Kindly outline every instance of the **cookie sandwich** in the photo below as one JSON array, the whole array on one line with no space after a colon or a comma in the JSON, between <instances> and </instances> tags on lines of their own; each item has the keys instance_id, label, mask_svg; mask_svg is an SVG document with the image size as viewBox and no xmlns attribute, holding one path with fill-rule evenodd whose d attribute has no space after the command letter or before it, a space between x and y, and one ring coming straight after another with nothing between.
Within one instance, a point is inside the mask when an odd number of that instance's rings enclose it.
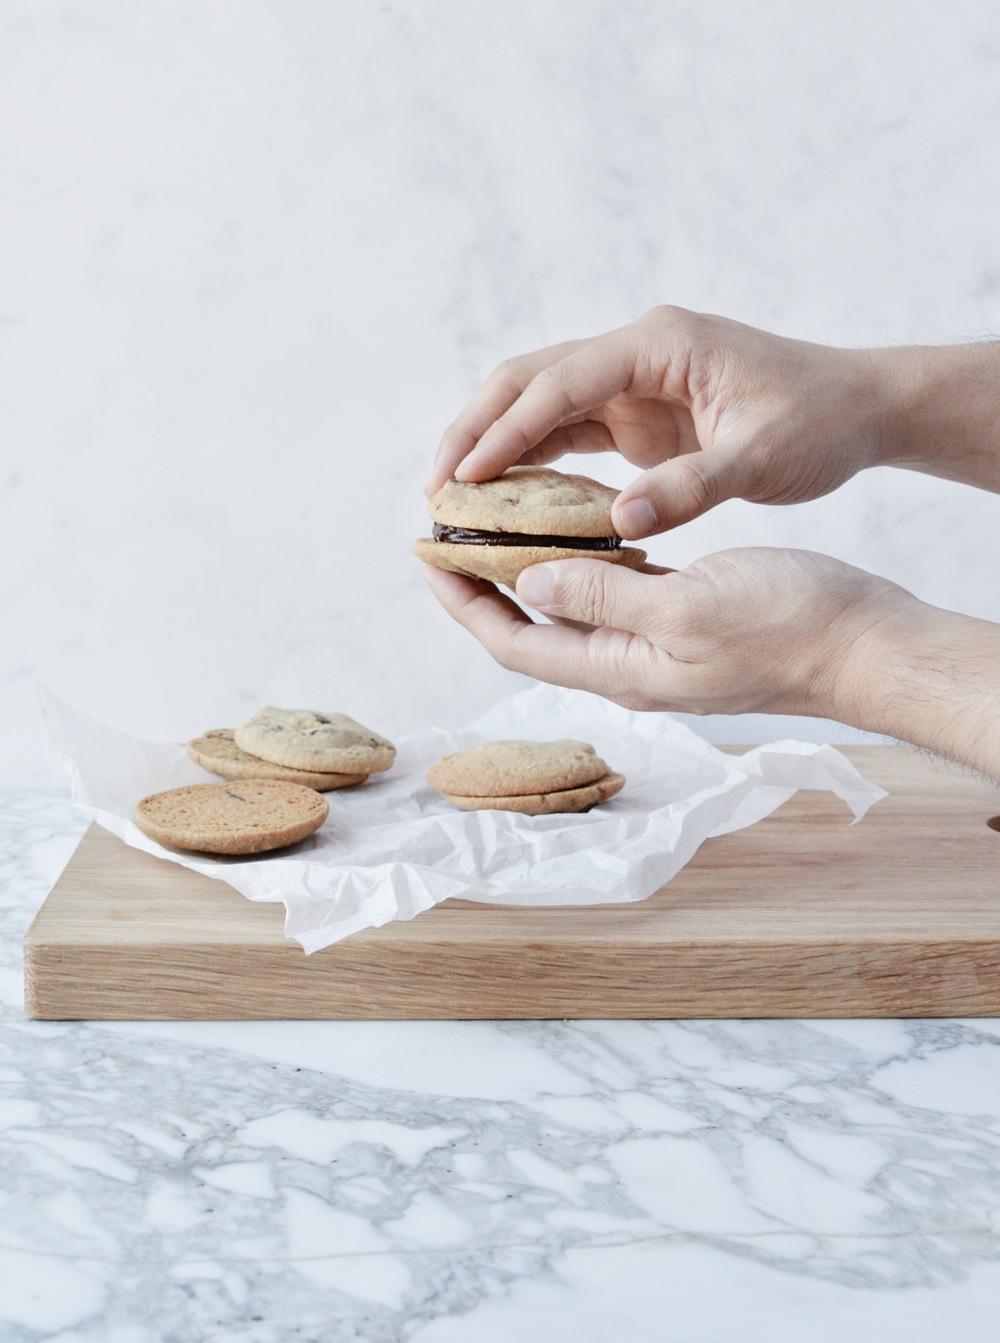
<instances>
[{"instance_id":1,"label":"cookie sandwich","mask_svg":"<svg viewBox=\"0 0 1000 1343\"><path fill-rule=\"evenodd\" d=\"M599 559L640 569L647 559L645 550L623 546L610 517L617 491L583 476L566 474L548 468L520 466L511 468L495 480L474 484L450 480L429 499L429 511L433 525L432 536L419 539L413 546L418 558L435 567L513 587L522 569L547 560L570 558Z\"/></svg>"},{"instance_id":2,"label":"cookie sandwich","mask_svg":"<svg viewBox=\"0 0 1000 1343\"><path fill-rule=\"evenodd\" d=\"M234 730L229 728L211 729L187 743L187 753L192 760L208 772L226 780L270 779L298 784L322 792L330 791L355 785L366 780L369 774L361 772L351 773L297 769L262 759L245 751L236 744Z\"/></svg>"},{"instance_id":3,"label":"cookie sandwich","mask_svg":"<svg viewBox=\"0 0 1000 1343\"><path fill-rule=\"evenodd\" d=\"M344 714L264 706L240 727L213 729L186 743L189 757L208 772L227 780L267 779L296 784L324 792L363 783L371 774L390 769L395 757L395 746L387 739Z\"/></svg>"},{"instance_id":4,"label":"cookie sandwich","mask_svg":"<svg viewBox=\"0 0 1000 1343\"><path fill-rule=\"evenodd\" d=\"M495 809L534 815L587 811L617 794L625 784L624 776L611 770L590 744L574 740L536 741L506 740L487 743L443 757L428 771L427 784L460 809L469 811Z\"/></svg>"}]
</instances>

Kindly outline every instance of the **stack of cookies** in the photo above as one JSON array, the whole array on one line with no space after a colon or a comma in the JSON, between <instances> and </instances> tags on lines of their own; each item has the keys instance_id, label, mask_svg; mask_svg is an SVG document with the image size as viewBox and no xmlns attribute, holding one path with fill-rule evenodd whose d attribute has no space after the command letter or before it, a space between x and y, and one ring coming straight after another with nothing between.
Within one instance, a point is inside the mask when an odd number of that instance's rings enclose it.
<instances>
[{"instance_id":1,"label":"stack of cookies","mask_svg":"<svg viewBox=\"0 0 1000 1343\"><path fill-rule=\"evenodd\" d=\"M195 785L148 796L137 805L134 821L146 834L167 847L220 854L243 855L264 852L296 843L317 831L328 816L328 802L317 794L361 783L372 774L389 769L396 755L393 743L343 714L267 707L236 729L214 729L186 744L192 760L228 783Z\"/></svg>"},{"instance_id":2,"label":"stack of cookies","mask_svg":"<svg viewBox=\"0 0 1000 1343\"><path fill-rule=\"evenodd\" d=\"M395 747L388 740L345 715L304 710L291 710L265 706L238 728L213 729L186 744L189 756L205 770L227 780L267 779L294 783L323 792L363 783L371 774L389 770L395 758Z\"/></svg>"},{"instance_id":3,"label":"stack of cookies","mask_svg":"<svg viewBox=\"0 0 1000 1343\"><path fill-rule=\"evenodd\" d=\"M498 809L532 816L586 811L616 795L626 783L623 776L611 770L590 744L570 739L543 742L515 740L495 741L442 757L427 774L428 785L462 810Z\"/></svg>"}]
</instances>

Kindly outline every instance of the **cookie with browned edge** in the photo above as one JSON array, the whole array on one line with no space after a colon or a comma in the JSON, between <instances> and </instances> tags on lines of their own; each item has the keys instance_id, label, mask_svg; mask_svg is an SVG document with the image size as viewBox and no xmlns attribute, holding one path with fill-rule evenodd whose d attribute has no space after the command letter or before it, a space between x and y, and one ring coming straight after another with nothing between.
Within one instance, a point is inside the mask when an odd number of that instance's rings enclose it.
<instances>
[{"instance_id":1,"label":"cookie with browned edge","mask_svg":"<svg viewBox=\"0 0 1000 1343\"><path fill-rule=\"evenodd\" d=\"M328 814L328 803L316 790L298 784L274 780L245 780L226 783L193 785L151 795L139 801L134 814L135 823L147 836L168 847L225 855L246 855L284 847L306 838L320 828Z\"/></svg>"},{"instance_id":2,"label":"cookie with browned edge","mask_svg":"<svg viewBox=\"0 0 1000 1343\"><path fill-rule=\"evenodd\" d=\"M265 706L234 731L235 741L240 748L252 755L297 770L325 772L372 774L390 769L395 757L395 746L385 738L342 713L289 709Z\"/></svg>"},{"instance_id":3,"label":"cookie with browned edge","mask_svg":"<svg viewBox=\"0 0 1000 1343\"><path fill-rule=\"evenodd\" d=\"M185 744L189 757L204 770L226 780L257 779L271 779L299 784L320 791L330 791L354 785L364 781L368 776L363 773L351 774L298 770L261 759L242 750L235 742L234 729L212 729Z\"/></svg>"},{"instance_id":4,"label":"cookie with browned edge","mask_svg":"<svg viewBox=\"0 0 1000 1343\"><path fill-rule=\"evenodd\" d=\"M545 815L559 813L585 812L616 795L624 787L625 779L620 773L610 772L595 783L568 790L561 790L547 793L488 798L453 794L444 795L457 807L466 811L495 809L530 815Z\"/></svg>"},{"instance_id":5,"label":"cookie with browned edge","mask_svg":"<svg viewBox=\"0 0 1000 1343\"><path fill-rule=\"evenodd\" d=\"M587 810L620 791L625 778L611 770L590 744L570 738L548 741L504 740L482 744L441 758L429 771L426 779L430 787L464 810L498 809L536 815Z\"/></svg>"},{"instance_id":6,"label":"cookie with browned edge","mask_svg":"<svg viewBox=\"0 0 1000 1343\"><path fill-rule=\"evenodd\" d=\"M555 559L590 558L641 569L647 558L644 550L623 546L610 516L617 491L585 477L542 467L513 467L496 479L478 484L449 480L431 497L428 507L433 525L432 534L413 543L418 558L436 567L514 587L521 571L533 564Z\"/></svg>"}]
</instances>

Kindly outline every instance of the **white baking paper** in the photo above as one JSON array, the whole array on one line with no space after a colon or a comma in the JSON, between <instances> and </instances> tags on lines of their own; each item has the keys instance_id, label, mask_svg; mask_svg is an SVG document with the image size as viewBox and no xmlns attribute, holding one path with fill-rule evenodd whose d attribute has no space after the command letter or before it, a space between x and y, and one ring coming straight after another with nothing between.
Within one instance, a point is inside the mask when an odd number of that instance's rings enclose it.
<instances>
[{"instance_id":1,"label":"white baking paper","mask_svg":"<svg viewBox=\"0 0 1000 1343\"><path fill-rule=\"evenodd\" d=\"M136 803L149 793L213 779L189 760L182 744L145 742L99 722L45 690L39 694L51 737L69 772L73 799L83 812L131 846L231 884L249 900L284 903L285 933L313 953L360 930L414 917L449 897L509 905L580 905L639 902L674 877L706 839L746 827L772 812L800 788L830 790L843 800L857 821L884 793L831 746L784 740L729 757L667 714L636 714L585 693L538 685L500 703L459 733L424 727L401 738L394 768L359 787L327 794L331 814L319 833L290 850L243 859L177 854L146 837L130 819ZM426 786L425 772L442 754L495 738L551 739L567 737L589 741L612 768L626 774L626 787L615 799L585 814L532 817L497 811L459 812Z\"/></svg>"}]
</instances>

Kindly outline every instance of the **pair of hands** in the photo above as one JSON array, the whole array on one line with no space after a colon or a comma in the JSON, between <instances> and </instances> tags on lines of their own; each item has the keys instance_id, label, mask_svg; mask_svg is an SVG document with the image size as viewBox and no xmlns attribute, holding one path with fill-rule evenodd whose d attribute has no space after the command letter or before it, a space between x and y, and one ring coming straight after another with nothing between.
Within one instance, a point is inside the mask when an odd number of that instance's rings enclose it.
<instances>
[{"instance_id":1,"label":"pair of hands","mask_svg":"<svg viewBox=\"0 0 1000 1343\"><path fill-rule=\"evenodd\" d=\"M490 479L515 463L546 464L568 453L616 451L644 472L617 498L612 515L619 534L631 541L681 525L732 496L777 505L826 495L866 466L897 460L895 444L910 439L900 422L907 371L894 352L840 350L784 339L726 320L662 306L620 330L511 359L496 370L443 436L428 493L452 476L474 482ZM900 587L828 557L803 551L758 548L720 552L677 572L641 573L601 561L565 560L535 566L521 574L516 596L554 621L539 625L491 585L428 568L427 580L446 609L475 635L502 665L543 680L593 691L632 708L710 713L781 712L833 716L861 723L872 669L883 655L887 630L919 620L921 604Z\"/></svg>"}]
</instances>

